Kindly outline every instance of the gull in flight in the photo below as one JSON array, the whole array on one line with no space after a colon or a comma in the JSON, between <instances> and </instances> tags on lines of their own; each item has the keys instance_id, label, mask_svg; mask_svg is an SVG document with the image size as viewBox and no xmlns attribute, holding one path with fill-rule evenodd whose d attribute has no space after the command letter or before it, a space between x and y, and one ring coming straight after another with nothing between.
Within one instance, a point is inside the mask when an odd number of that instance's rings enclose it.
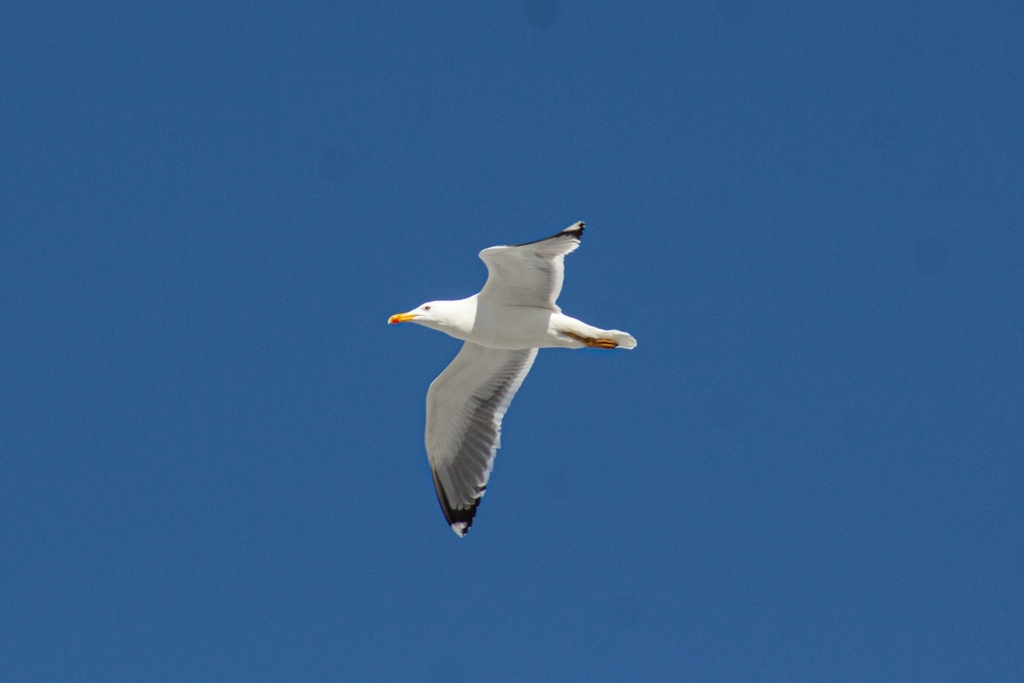
<instances>
[{"instance_id":1,"label":"gull in flight","mask_svg":"<svg viewBox=\"0 0 1024 683\"><path fill-rule=\"evenodd\" d=\"M564 280L564 256L578 248L585 224L579 222L550 237L525 244L489 247L478 254L488 268L488 278L480 293L461 300L428 302L409 312L390 316L389 324L411 322L446 333L465 342L454 360L431 384L428 391L425 442L438 500L451 529L462 538L469 530L487 485L500 442L501 420L530 369L540 347L634 349L637 340L623 331L599 329L563 314L556 304Z\"/></svg>"}]
</instances>

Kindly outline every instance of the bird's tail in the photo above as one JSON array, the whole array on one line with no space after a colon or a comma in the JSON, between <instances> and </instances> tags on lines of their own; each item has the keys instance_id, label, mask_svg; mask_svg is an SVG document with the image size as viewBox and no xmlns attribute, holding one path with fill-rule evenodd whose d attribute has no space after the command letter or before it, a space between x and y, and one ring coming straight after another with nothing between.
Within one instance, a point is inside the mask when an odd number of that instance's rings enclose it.
<instances>
[{"instance_id":1,"label":"bird's tail","mask_svg":"<svg viewBox=\"0 0 1024 683\"><path fill-rule=\"evenodd\" d=\"M617 330L609 330L604 333L613 341L619 345L619 348L628 349L632 349L636 347L637 343L636 339L628 333Z\"/></svg>"},{"instance_id":2,"label":"bird's tail","mask_svg":"<svg viewBox=\"0 0 1024 683\"><path fill-rule=\"evenodd\" d=\"M614 348L632 349L636 347L637 343L636 339L628 333L617 330L606 330L591 326L583 322L560 313L556 313L551 318L549 330L555 334L551 346L558 346L572 348L593 347L605 349Z\"/></svg>"}]
</instances>

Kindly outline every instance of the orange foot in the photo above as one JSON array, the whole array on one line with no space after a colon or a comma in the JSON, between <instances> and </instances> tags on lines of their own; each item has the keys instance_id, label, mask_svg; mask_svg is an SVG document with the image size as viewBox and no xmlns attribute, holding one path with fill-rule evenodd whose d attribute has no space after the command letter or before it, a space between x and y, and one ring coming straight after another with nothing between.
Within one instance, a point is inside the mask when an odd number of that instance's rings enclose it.
<instances>
[{"instance_id":1,"label":"orange foot","mask_svg":"<svg viewBox=\"0 0 1024 683\"><path fill-rule=\"evenodd\" d=\"M587 347L591 348L612 349L616 348L619 344L613 340L580 336L570 332L562 332L567 336L586 345Z\"/></svg>"}]
</instances>

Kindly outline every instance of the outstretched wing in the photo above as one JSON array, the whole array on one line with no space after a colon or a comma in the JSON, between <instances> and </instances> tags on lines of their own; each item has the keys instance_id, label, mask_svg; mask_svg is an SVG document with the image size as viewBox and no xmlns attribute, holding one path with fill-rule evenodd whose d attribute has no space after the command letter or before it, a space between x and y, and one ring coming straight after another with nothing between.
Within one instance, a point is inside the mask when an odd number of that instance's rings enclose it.
<instances>
[{"instance_id":1,"label":"outstretched wing","mask_svg":"<svg viewBox=\"0 0 1024 683\"><path fill-rule=\"evenodd\" d=\"M577 223L548 238L519 245L491 247L482 251L479 255L488 268L489 276L479 295L480 299L489 300L500 305L543 307L560 313L556 302L562 287L564 275L564 256L578 248L584 229L584 222Z\"/></svg>"},{"instance_id":2,"label":"outstretched wing","mask_svg":"<svg viewBox=\"0 0 1024 683\"><path fill-rule=\"evenodd\" d=\"M427 413L425 442L438 498L448 523L461 538L468 531L486 487L500 443L501 421L513 398L533 364L538 349L512 350L491 349L466 341L460 352L444 371L431 383L427 396Z\"/></svg>"}]
</instances>

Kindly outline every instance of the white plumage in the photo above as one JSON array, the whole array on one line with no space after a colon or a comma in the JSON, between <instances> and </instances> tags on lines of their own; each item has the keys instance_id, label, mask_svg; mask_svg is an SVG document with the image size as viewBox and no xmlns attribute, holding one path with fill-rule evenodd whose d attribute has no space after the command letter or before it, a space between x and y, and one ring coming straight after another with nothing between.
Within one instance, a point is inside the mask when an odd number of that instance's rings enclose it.
<instances>
[{"instance_id":1,"label":"white plumage","mask_svg":"<svg viewBox=\"0 0 1024 683\"><path fill-rule=\"evenodd\" d=\"M431 301L409 312L392 316L389 323L414 322L466 341L460 352L428 389L425 442L438 498L450 527L461 537L468 531L486 488L500 440L501 420L535 360L538 348L555 347L635 348L636 340L626 332L598 329L561 313L556 303L564 279L564 256L578 248L585 226L581 221L548 238L520 245L490 247L479 253L488 269L488 278L480 293L460 301Z\"/></svg>"}]
</instances>

